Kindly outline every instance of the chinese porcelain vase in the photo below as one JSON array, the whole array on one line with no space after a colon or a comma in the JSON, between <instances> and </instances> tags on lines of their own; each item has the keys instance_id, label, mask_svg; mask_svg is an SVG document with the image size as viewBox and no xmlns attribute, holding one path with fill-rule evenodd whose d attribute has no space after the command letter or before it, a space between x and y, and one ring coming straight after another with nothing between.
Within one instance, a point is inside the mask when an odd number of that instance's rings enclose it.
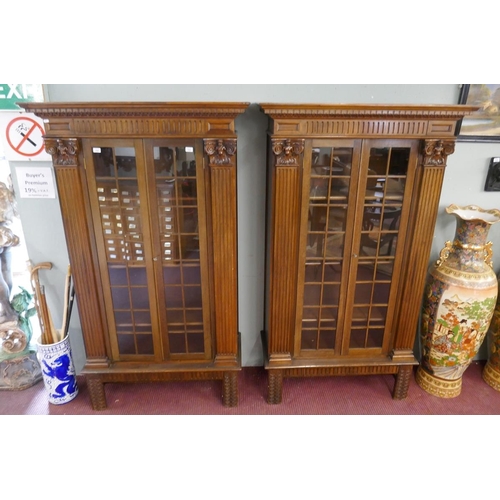
<instances>
[{"instance_id":1,"label":"chinese porcelain vase","mask_svg":"<svg viewBox=\"0 0 500 500\"><path fill-rule=\"evenodd\" d=\"M457 221L455 237L453 243L447 242L437 262L429 271L424 297L421 328L422 358L416 377L417 384L427 392L437 397L448 398L457 397L461 392L463 374L477 353L486 336L493 316L498 294L498 280L492 268L492 244L486 242L490 227L500 220L500 210L484 210L475 206L460 207L452 205L446 209L447 213L455 216Z\"/></svg>"},{"instance_id":2,"label":"chinese porcelain vase","mask_svg":"<svg viewBox=\"0 0 500 500\"><path fill-rule=\"evenodd\" d=\"M72 359L69 337L67 335L62 341L52 344L41 344L41 337L37 343L37 358L41 366L43 382L48 393L49 404L59 405L67 403L74 399L78 393L78 389L76 379L76 375Z\"/></svg>"},{"instance_id":3,"label":"chinese porcelain vase","mask_svg":"<svg viewBox=\"0 0 500 500\"><path fill-rule=\"evenodd\" d=\"M490 326L490 339L491 341L489 358L482 375L485 382L497 391L500 391L500 299L499 297ZM500 275L499 277L499 287L500 285Z\"/></svg>"}]
</instances>

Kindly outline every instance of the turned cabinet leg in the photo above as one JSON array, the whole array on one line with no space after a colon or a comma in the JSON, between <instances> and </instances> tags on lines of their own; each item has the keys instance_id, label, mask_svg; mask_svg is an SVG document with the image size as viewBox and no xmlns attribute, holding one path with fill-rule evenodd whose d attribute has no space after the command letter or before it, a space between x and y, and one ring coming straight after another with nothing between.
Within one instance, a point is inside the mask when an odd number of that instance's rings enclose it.
<instances>
[{"instance_id":1,"label":"turned cabinet leg","mask_svg":"<svg viewBox=\"0 0 500 500\"><path fill-rule=\"evenodd\" d=\"M236 407L238 404L238 372L224 372L223 379L223 402L224 406L229 407Z\"/></svg>"},{"instance_id":2,"label":"turned cabinet leg","mask_svg":"<svg viewBox=\"0 0 500 500\"><path fill-rule=\"evenodd\" d=\"M101 378L97 376L87 376L86 378L93 410L98 411L107 409L106 395L105 397L104 385Z\"/></svg>"},{"instance_id":3,"label":"turned cabinet leg","mask_svg":"<svg viewBox=\"0 0 500 500\"><path fill-rule=\"evenodd\" d=\"M282 401L283 377L283 372L280 370L270 370L268 373L268 397L267 402L270 404L280 404Z\"/></svg>"},{"instance_id":4,"label":"turned cabinet leg","mask_svg":"<svg viewBox=\"0 0 500 500\"><path fill-rule=\"evenodd\" d=\"M413 366L401 366L397 375L393 394L393 399L400 400L407 398L410 381L411 376L413 372Z\"/></svg>"}]
</instances>

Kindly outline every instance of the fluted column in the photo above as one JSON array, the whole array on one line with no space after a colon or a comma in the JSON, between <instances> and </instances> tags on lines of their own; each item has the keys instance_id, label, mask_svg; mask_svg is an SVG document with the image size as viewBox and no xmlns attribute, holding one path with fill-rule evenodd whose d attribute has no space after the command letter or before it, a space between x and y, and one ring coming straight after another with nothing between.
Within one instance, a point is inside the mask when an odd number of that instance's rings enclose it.
<instances>
[{"instance_id":1,"label":"fluted column","mask_svg":"<svg viewBox=\"0 0 500 500\"><path fill-rule=\"evenodd\" d=\"M397 339L393 354L394 359L413 358L413 347L416 327L421 308L422 296L425 283L437 216L442 185L448 156L454 153L455 140L446 140L434 139L424 141L417 183L418 192L414 199L418 200L418 204L412 210L413 215L409 230L413 232L412 242L414 242L408 249L408 258L407 270L401 294L401 304L413 304L413 308L405 306L406 313L398 318L396 327L398 332Z\"/></svg>"},{"instance_id":2,"label":"fluted column","mask_svg":"<svg viewBox=\"0 0 500 500\"><path fill-rule=\"evenodd\" d=\"M100 288L96 281L92 257L93 253L87 218L87 206L79 157L81 149L79 139L69 139L45 138L46 152L52 156L56 176L59 199L75 288L76 296L82 329L85 333L84 340L87 357L87 366L103 367L108 365L106 351L103 321L98 298L95 291Z\"/></svg>"},{"instance_id":3,"label":"fluted column","mask_svg":"<svg viewBox=\"0 0 500 500\"><path fill-rule=\"evenodd\" d=\"M211 213L212 235L212 255L213 269L215 328L215 364L238 364L238 300L237 277L237 219L236 196L236 139L204 139L204 147L208 160L210 180Z\"/></svg>"},{"instance_id":4,"label":"fluted column","mask_svg":"<svg viewBox=\"0 0 500 500\"><path fill-rule=\"evenodd\" d=\"M299 248L298 244L300 227L303 155L305 139L272 139L272 150L275 159L273 169L273 201L272 214L271 270L269 325L269 344L268 349L270 361L289 361L292 357L295 328L297 284Z\"/></svg>"}]
</instances>

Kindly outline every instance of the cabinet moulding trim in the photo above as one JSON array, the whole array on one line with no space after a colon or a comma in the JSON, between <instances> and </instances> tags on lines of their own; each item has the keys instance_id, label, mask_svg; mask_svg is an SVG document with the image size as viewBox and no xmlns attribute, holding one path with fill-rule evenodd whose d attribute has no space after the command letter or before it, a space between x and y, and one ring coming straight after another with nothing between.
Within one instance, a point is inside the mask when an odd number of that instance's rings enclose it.
<instances>
[{"instance_id":1,"label":"cabinet moulding trim","mask_svg":"<svg viewBox=\"0 0 500 500\"><path fill-rule=\"evenodd\" d=\"M237 367L241 365L239 358L237 354L229 353L223 354L225 353L220 353L215 355L214 365L218 367L221 366L230 366Z\"/></svg>"},{"instance_id":2,"label":"cabinet moulding trim","mask_svg":"<svg viewBox=\"0 0 500 500\"><path fill-rule=\"evenodd\" d=\"M70 137L75 136L93 138L131 136L135 137L154 138L175 136L188 138L205 136L209 134L213 136L235 136L233 122L228 120L212 121L205 121L201 119L189 119L185 118L167 119L90 118L57 120L45 120L46 137Z\"/></svg>"},{"instance_id":3,"label":"cabinet moulding trim","mask_svg":"<svg viewBox=\"0 0 500 500\"><path fill-rule=\"evenodd\" d=\"M269 373L274 373L281 372L283 377L287 378L302 377L319 377L338 376L361 375L396 374L399 373L400 365L396 364L389 364L385 365L361 365L351 366L347 365L327 366L305 366L301 367L287 366L265 366Z\"/></svg>"},{"instance_id":4,"label":"cabinet moulding trim","mask_svg":"<svg viewBox=\"0 0 500 500\"><path fill-rule=\"evenodd\" d=\"M250 103L237 103L215 102L211 103L157 102L107 102L69 103L19 103L20 107L43 118L112 118L183 118L226 118L233 119L246 110Z\"/></svg>"},{"instance_id":5,"label":"cabinet moulding trim","mask_svg":"<svg viewBox=\"0 0 500 500\"><path fill-rule=\"evenodd\" d=\"M408 119L415 120L422 119L427 120L434 119L459 120L465 115L471 114L478 107L470 106L453 105L431 106L409 105L347 105L291 105L285 104L281 105L261 104L263 111L274 119L310 119L317 120L335 117L347 118L392 119Z\"/></svg>"},{"instance_id":6,"label":"cabinet moulding trim","mask_svg":"<svg viewBox=\"0 0 500 500\"><path fill-rule=\"evenodd\" d=\"M391 353L390 357L394 362L402 364L410 364L414 365L419 364L414 355L413 350L409 349L394 349Z\"/></svg>"},{"instance_id":7,"label":"cabinet moulding trim","mask_svg":"<svg viewBox=\"0 0 500 500\"><path fill-rule=\"evenodd\" d=\"M87 357L86 362L82 370L82 374L98 374L100 370L105 370L109 369L111 365L109 358L105 357Z\"/></svg>"},{"instance_id":8,"label":"cabinet moulding trim","mask_svg":"<svg viewBox=\"0 0 500 500\"><path fill-rule=\"evenodd\" d=\"M290 352L280 353L276 352L270 354L268 360L269 364L278 366L284 364L291 364L292 362L292 357Z\"/></svg>"}]
</instances>

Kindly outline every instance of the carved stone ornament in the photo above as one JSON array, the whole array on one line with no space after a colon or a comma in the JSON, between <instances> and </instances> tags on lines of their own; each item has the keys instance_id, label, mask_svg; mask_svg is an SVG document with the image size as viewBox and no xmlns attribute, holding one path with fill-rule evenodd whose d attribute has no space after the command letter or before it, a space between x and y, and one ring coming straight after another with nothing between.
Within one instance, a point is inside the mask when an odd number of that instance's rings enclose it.
<instances>
[{"instance_id":1,"label":"carved stone ornament","mask_svg":"<svg viewBox=\"0 0 500 500\"><path fill-rule=\"evenodd\" d=\"M209 156L211 165L228 165L232 164L233 160L231 157L236 153L236 139L228 139L224 140L220 139L204 139L204 145L205 153Z\"/></svg>"},{"instance_id":2,"label":"carved stone ornament","mask_svg":"<svg viewBox=\"0 0 500 500\"><path fill-rule=\"evenodd\" d=\"M9 354L19 353L25 350L28 344L28 341L25 332L21 330L17 321L0 324L0 344L1 350Z\"/></svg>"},{"instance_id":3,"label":"carved stone ornament","mask_svg":"<svg viewBox=\"0 0 500 500\"><path fill-rule=\"evenodd\" d=\"M299 139L294 140L286 139L272 139L272 145L273 153L277 156L276 163L277 166L299 166L299 155L303 153L304 149L305 139Z\"/></svg>"},{"instance_id":4,"label":"carved stone ornament","mask_svg":"<svg viewBox=\"0 0 500 500\"><path fill-rule=\"evenodd\" d=\"M78 162L79 144L77 139L51 139L45 138L45 148L48 154L52 156L54 165L59 166L78 166Z\"/></svg>"},{"instance_id":5,"label":"carved stone ornament","mask_svg":"<svg viewBox=\"0 0 500 500\"><path fill-rule=\"evenodd\" d=\"M446 166L447 157L453 153L455 149L455 141L429 140L425 142L424 161L424 166L431 166L435 167Z\"/></svg>"}]
</instances>

